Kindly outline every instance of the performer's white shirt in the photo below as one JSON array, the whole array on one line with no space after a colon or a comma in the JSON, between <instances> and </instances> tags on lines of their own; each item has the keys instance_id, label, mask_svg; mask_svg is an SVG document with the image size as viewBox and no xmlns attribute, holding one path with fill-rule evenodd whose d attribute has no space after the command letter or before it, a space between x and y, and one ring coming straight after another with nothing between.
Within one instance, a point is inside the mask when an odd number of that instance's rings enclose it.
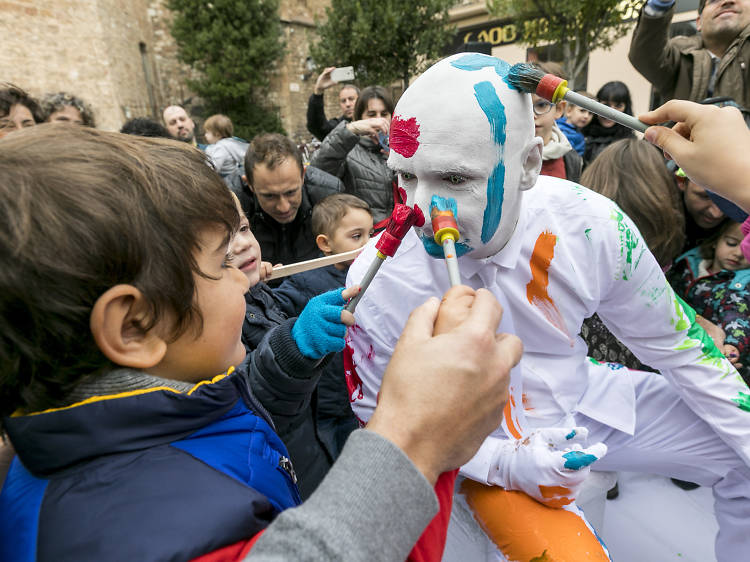
<instances>
[{"instance_id":1,"label":"performer's white shirt","mask_svg":"<svg viewBox=\"0 0 750 562\"><path fill-rule=\"evenodd\" d=\"M511 391L517 424L522 433L534 427L559 426L576 411L631 435L635 426L635 392L628 371L613 365L599 365L586 357L586 346L579 334L583 320L597 312L611 331L644 363L660 370L694 412L712 426L719 436L750 465L750 413L738 406L750 391L727 359L713 355L681 306L634 224L612 201L577 184L541 175L535 187L525 193L515 234L501 252L487 259L458 258L462 282L474 288L487 287L499 300L505 311L499 331L517 334L525 345L522 361L512 374ZM412 229L394 256L385 261L355 311L356 325L348 331L348 345L357 373L347 372L350 383L362 380L362 388L352 391L352 407L359 418L366 423L375 407L380 381L410 312L432 295L440 297L450 287L444 261L429 256ZM493 449L492 439L504 438L509 429L504 422L462 472L478 480L485 480ZM349 269L347 285L358 283L376 255L373 239ZM549 250L552 237L554 244L544 299L544 261L537 261L535 283L530 262L537 243Z\"/></svg>"}]
</instances>

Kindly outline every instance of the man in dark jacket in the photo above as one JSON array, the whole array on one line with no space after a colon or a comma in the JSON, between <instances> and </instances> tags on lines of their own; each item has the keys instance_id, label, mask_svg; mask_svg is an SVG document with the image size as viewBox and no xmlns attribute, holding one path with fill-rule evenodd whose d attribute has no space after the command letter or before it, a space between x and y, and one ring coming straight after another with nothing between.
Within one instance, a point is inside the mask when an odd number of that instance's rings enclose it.
<instances>
[{"instance_id":1,"label":"man in dark jacket","mask_svg":"<svg viewBox=\"0 0 750 562\"><path fill-rule=\"evenodd\" d=\"M307 128L320 142L342 121L348 122L352 120L354 109L360 90L352 84L344 84L339 92L339 103L342 112L341 116L330 119L326 118L324 107L324 90L337 84L330 76L335 67L328 67L321 73L316 81L313 93L309 98L307 112Z\"/></svg>"},{"instance_id":2,"label":"man in dark jacket","mask_svg":"<svg viewBox=\"0 0 750 562\"><path fill-rule=\"evenodd\" d=\"M319 250L311 231L312 208L318 201L331 194L344 191L343 183L337 178L312 166L303 167L301 154L295 144L288 138L279 134L262 134L253 139L245 156L245 168L244 185L235 192L249 220L251 229L261 247L263 258L273 264L289 264L319 257Z\"/></svg>"},{"instance_id":3,"label":"man in dark jacket","mask_svg":"<svg viewBox=\"0 0 750 562\"><path fill-rule=\"evenodd\" d=\"M750 76L750 0L700 0L696 25L700 34L691 37L679 36L669 39L668 34L674 11L675 0L648 0L643 8L630 45L629 59L635 68L648 79L666 100L674 98L699 101L709 97L724 96L730 97L746 108L750 105L750 92L746 84Z\"/></svg>"}]
</instances>

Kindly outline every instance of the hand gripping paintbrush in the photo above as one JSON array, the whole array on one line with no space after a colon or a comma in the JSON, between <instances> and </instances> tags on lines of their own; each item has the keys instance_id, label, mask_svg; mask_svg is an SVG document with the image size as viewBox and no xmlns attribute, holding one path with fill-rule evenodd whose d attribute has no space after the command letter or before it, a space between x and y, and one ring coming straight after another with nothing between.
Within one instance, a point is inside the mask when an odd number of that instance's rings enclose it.
<instances>
[{"instance_id":1,"label":"hand gripping paintbrush","mask_svg":"<svg viewBox=\"0 0 750 562\"><path fill-rule=\"evenodd\" d=\"M451 210L439 210L434 206L431 212L431 222L434 234L434 239L436 243L442 246L451 286L455 286L461 284L460 276L455 248L455 243L459 238L459 233L454 215Z\"/></svg>"},{"instance_id":2,"label":"hand gripping paintbrush","mask_svg":"<svg viewBox=\"0 0 750 562\"><path fill-rule=\"evenodd\" d=\"M546 73L530 64L518 63L511 67L507 77L507 82L516 89L526 93L533 93L553 103L557 103L564 100L634 130L644 133L649 126L634 117L570 90L567 85L567 81L555 75Z\"/></svg>"},{"instance_id":3,"label":"hand gripping paintbrush","mask_svg":"<svg viewBox=\"0 0 750 562\"><path fill-rule=\"evenodd\" d=\"M369 286L378 270L388 256L392 257L397 250L406 234L413 225L420 227L424 225L424 216L418 206L413 208L403 204L396 204L386 227L376 244L377 254L360 283L360 292L347 303L345 310L354 313L355 308Z\"/></svg>"}]
</instances>

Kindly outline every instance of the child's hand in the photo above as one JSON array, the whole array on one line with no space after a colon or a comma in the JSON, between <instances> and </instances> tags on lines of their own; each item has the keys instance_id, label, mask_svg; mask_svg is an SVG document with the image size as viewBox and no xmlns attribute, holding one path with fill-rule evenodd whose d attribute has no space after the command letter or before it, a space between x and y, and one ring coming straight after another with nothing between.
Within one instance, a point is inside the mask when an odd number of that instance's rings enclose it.
<instances>
[{"instance_id":1,"label":"child's hand","mask_svg":"<svg viewBox=\"0 0 750 562\"><path fill-rule=\"evenodd\" d=\"M346 326L354 325L354 318L351 313L343 309L347 299L359 292L359 286L354 286L346 290L342 289L327 292L317 296L310 300L297 319L292 329L292 336L302 354L311 359L320 359L333 352L341 351L345 345Z\"/></svg>"},{"instance_id":2,"label":"child's hand","mask_svg":"<svg viewBox=\"0 0 750 562\"><path fill-rule=\"evenodd\" d=\"M260 281L264 281L269 278L273 270L273 265L269 262L261 261L259 272L260 274Z\"/></svg>"},{"instance_id":3,"label":"child's hand","mask_svg":"<svg viewBox=\"0 0 750 562\"><path fill-rule=\"evenodd\" d=\"M730 344L724 344L722 350L723 353L732 364L738 369L743 366L739 361L739 350L734 346Z\"/></svg>"}]
</instances>

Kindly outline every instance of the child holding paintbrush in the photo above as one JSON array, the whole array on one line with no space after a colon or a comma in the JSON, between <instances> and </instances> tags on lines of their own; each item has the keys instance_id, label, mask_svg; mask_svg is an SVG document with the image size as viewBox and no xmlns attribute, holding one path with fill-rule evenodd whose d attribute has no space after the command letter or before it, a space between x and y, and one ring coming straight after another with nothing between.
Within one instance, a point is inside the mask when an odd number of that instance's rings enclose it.
<instances>
[{"instance_id":1,"label":"child holding paintbrush","mask_svg":"<svg viewBox=\"0 0 750 562\"><path fill-rule=\"evenodd\" d=\"M250 230L248 221L242 210L238 199L234 197L241 219L240 228L230 244L232 261L248 279L250 288L245 295L246 307L245 320L242 327L242 342L248 352L256 350L272 329L287 324L291 325L287 344L264 347L267 352L300 366L294 377L283 371L256 373L251 374L251 387L271 415L279 435L287 447L298 478L299 493L303 499L309 497L331 467L334 459L317 435L314 404L310 406L311 395L319 380L320 368L328 361L330 354L343 350L346 327L341 320L341 310L347 298L357 291L342 292L341 288L314 297L302 307L296 308L286 300L277 298L271 288L261 280L261 249ZM310 360L317 361L315 372L309 372ZM274 358L268 364L277 364Z\"/></svg>"},{"instance_id":2,"label":"child holding paintbrush","mask_svg":"<svg viewBox=\"0 0 750 562\"><path fill-rule=\"evenodd\" d=\"M313 207L311 227L316 243L325 256L346 252L363 247L372 236L373 220L369 204L356 196L344 193L329 195ZM313 399L317 436L333 461L338 457L350 433L359 426L351 408L344 372L342 353L335 353L325 366ZM273 293L276 300L282 304L283 308L295 314L299 313L312 298L322 293L344 286L351 261L307 271L290 276Z\"/></svg>"}]
</instances>

